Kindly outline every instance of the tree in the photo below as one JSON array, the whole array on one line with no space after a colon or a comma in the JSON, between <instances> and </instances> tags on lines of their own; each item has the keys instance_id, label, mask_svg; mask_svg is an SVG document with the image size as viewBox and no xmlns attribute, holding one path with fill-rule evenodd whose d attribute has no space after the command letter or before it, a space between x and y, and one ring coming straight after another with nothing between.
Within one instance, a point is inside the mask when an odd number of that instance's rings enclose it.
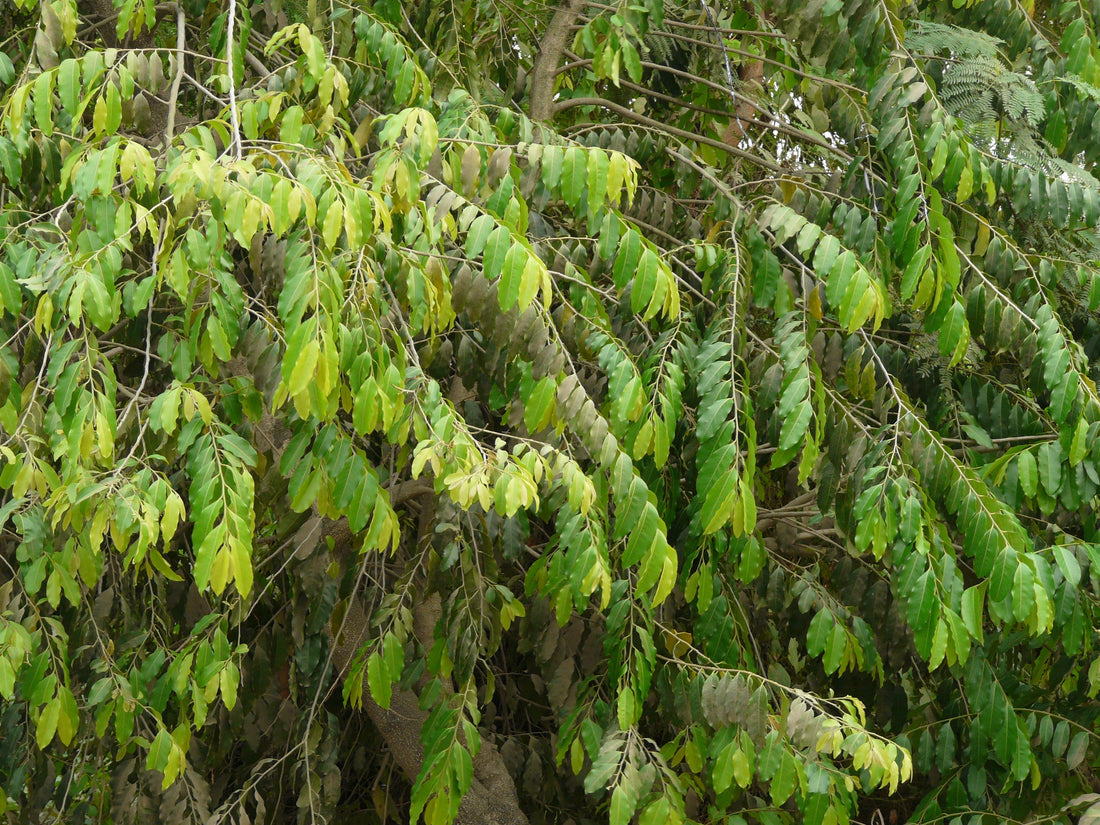
<instances>
[{"instance_id":1,"label":"tree","mask_svg":"<svg viewBox=\"0 0 1100 825\"><path fill-rule=\"evenodd\" d=\"M744 0L734 3L421 3L0 0L0 658L2 805L10 822L457 822L768 823L1087 821L1100 817L1097 736L1100 407L1096 386L1100 296L1100 141L1100 3L1021 0Z\"/></svg>"}]
</instances>

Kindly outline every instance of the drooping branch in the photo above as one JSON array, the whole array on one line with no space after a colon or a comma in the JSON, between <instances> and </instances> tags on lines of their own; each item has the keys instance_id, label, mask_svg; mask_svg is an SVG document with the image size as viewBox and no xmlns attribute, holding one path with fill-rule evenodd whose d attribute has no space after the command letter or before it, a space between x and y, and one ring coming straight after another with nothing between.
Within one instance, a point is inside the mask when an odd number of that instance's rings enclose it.
<instances>
[{"instance_id":1,"label":"drooping branch","mask_svg":"<svg viewBox=\"0 0 1100 825\"><path fill-rule=\"evenodd\" d=\"M723 43L719 44L669 31L658 30L651 33L656 37L661 37L699 47L710 49L720 49L745 61L753 61L776 67L782 71L813 80L814 82L857 93L859 89L851 84L832 78L813 74L790 64L753 52ZM671 27L683 25L676 21L667 21ZM698 26L697 28L705 30L714 30L709 26Z\"/></svg>"},{"instance_id":2,"label":"drooping branch","mask_svg":"<svg viewBox=\"0 0 1100 825\"><path fill-rule=\"evenodd\" d=\"M514 783L494 742L483 741L473 763L474 771L473 782L463 798L455 821L456 825L527 825L528 819L520 808ZM419 736L429 713L420 709L418 694L412 690L395 690L388 708L383 708L373 699L368 684L363 684L362 705L397 763L411 783L420 775L424 754ZM369 641L370 625L361 598L352 597L339 628L325 625L332 649L331 658L336 672L342 679L360 647ZM345 519L334 521L322 518L315 511L311 526L296 534L296 539L303 543L331 542L332 551L337 557L354 558L357 554L356 541ZM425 479L413 479L396 483L389 489L391 505L396 506L414 499L422 499L418 542L430 536L434 523L435 490ZM267 445L272 455L268 476L273 476L272 485L285 490L285 482L277 471L278 460L293 435L272 413L265 413L255 427L254 439L258 444ZM441 615L440 599L436 596L421 600L413 609L414 624L430 635ZM239 374L252 374L242 359L234 362L233 370Z\"/></svg>"},{"instance_id":3,"label":"drooping branch","mask_svg":"<svg viewBox=\"0 0 1100 825\"><path fill-rule=\"evenodd\" d=\"M773 117L765 110L742 95L738 104L738 118L743 124L755 126L764 131L772 130L820 147L839 156L846 162L851 161L851 155L838 146L834 146L815 135L806 133ZM620 78L619 83L620 87L686 109L717 117L728 118L729 112L692 103L691 101L664 94ZM567 65L574 67L590 65L592 60L578 60ZM762 66L757 62L753 67L753 80L760 80L755 73L758 69L762 74ZM753 111L760 111L769 120L762 120L752 116ZM731 145L737 144L738 135L725 142Z\"/></svg>"},{"instance_id":4,"label":"drooping branch","mask_svg":"<svg viewBox=\"0 0 1100 825\"><path fill-rule=\"evenodd\" d=\"M776 173L783 173L791 171L778 164L720 141L686 131L657 121L635 112L628 108L600 97L580 97L563 100L554 107L555 112L578 106L599 106L615 113L628 120L677 137L709 146L750 162L760 167Z\"/></svg>"},{"instance_id":5,"label":"drooping branch","mask_svg":"<svg viewBox=\"0 0 1100 825\"><path fill-rule=\"evenodd\" d=\"M483 742L473 762L474 775L471 786L464 796L455 821L456 825L527 825L528 820L518 805L514 783L498 750L491 742ZM364 709L386 742L396 762L411 781L416 778L422 767L424 755L419 733L430 714L420 709L417 694L410 690L394 690L388 709L381 707L373 698L368 687L364 685L362 699ZM344 673L359 647L367 641L368 621L358 602L352 602L345 616L343 632L339 641L333 638L333 661L338 673ZM429 613L440 611L437 597L422 602L417 609ZM433 624L437 616L418 616L417 624Z\"/></svg>"}]
</instances>

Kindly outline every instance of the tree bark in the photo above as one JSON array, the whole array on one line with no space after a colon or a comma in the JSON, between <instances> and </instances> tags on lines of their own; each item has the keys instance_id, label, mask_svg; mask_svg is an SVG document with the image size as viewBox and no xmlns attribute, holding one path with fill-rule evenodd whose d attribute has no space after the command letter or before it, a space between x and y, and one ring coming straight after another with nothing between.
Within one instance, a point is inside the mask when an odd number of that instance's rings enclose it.
<instances>
[{"instance_id":1,"label":"tree bark","mask_svg":"<svg viewBox=\"0 0 1100 825\"><path fill-rule=\"evenodd\" d=\"M530 79L530 94L529 117L538 122L547 122L554 113L554 90L558 67L563 52L567 45L571 28L584 5L584 0L563 0L551 19L541 40L539 52L535 59Z\"/></svg>"}]
</instances>

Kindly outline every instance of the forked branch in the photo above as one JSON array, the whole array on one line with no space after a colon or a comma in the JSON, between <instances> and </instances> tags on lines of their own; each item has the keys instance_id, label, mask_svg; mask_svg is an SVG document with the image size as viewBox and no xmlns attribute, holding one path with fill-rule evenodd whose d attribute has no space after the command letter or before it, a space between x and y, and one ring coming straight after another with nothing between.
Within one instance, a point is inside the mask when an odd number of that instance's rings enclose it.
<instances>
[{"instance_id":1,"label":"forked branch","mask_svg":"<svg viewBox=\"0 0 1100 825\"><path fill-rule=\"evenodd\" d=\"M539 52L535 59L530 79L530 107L529 112L531 119L537 122L547 122L554 113L553 102L557 68L566 47L572 26L584 5L584 0L564 0L551 19L541 40Z\"/></svg>"}]
</instances>

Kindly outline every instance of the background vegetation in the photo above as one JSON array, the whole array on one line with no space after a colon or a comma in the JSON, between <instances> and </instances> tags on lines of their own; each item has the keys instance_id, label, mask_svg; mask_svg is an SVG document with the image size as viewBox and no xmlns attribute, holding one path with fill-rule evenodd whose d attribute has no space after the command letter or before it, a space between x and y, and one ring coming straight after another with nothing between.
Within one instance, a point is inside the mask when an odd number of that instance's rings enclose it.
<instances>
[{"instance_id":1,"label":"background vegetation","mask_svg":"<svg viewBox=\"0 0 1100 825\"><path fill-rule=\"evenodd\" d=\"M1091 823L1098 818L1100 400L1096 386L1100 330L1100 50L1097 2L856 0L395 2L0 0L0 812L11 823L590 823Z\"/></svg>"}]
</instances>

